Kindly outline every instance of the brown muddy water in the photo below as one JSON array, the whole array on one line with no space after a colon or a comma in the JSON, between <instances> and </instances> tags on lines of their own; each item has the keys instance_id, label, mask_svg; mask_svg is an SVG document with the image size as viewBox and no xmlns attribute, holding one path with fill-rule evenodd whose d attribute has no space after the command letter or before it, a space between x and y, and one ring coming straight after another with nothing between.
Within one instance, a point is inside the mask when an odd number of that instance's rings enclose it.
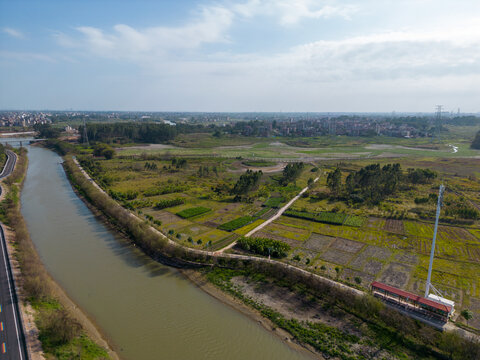
<instances>
[{"instance_id":1,"label":"brown muddy water","mask_svg":"<svg viewBox=\"0 0 480 360\"><path fill-rule=\"evenodd\" d=\"M24 188L21 195L22 212L34 243L48 271L70 296L96 323L122 358L131 360L154 359L262 359L266 360L307 359L307 356L292 349L275 336L247 317L205 293L187 280L176 270L153 261L106 227L102 222L98 220L72 190L61 165L62 159L52 151L37 147L29 147L29 165Z\"/></svg>"}]
</instances>

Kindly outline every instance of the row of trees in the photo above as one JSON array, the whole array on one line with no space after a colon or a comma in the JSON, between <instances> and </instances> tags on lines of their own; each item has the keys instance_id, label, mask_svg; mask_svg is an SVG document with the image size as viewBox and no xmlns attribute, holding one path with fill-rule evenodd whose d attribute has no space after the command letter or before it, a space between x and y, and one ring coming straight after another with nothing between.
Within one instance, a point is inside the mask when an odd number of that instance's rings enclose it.
<instances>
[{"instance_id":1,"label":"row of trees","mask_svg":"<svg viewBox=\"0 0 480 360\"><path fill-rule=\"evenodd\" d=\"M171 125L162 123L146 122L122 122L118 123L90 123L86 124L88 141L111 142L115 141L120 142L160 143L172 140L179 134L202 132L213 132L212 128L201 125L181 124ZM84 142L84 128L82 124L79 128L79 132L81 135L81 142Z\"/></svg>"},{"instance_id":2,"label":"row of trees","mask_svg":"<svg viewBox=\"0 0 480 360\"><path fill-rule=\"evenodd\" d=\"M177 134L177 130L175 126L165 124L149 123L98 123L86 124L88 141L105 142L111 142L117 140L125 142L134 142L159 143L174 139ZM83 124L79 129L81 136L80 142L85 142L84 135Z\"/></svg>"}]
</instances>

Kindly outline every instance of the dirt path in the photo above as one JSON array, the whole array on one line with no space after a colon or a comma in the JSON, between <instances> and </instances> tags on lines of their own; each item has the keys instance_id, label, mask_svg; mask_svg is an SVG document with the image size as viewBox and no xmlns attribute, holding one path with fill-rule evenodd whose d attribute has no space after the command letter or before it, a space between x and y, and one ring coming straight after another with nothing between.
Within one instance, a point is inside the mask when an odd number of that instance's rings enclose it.
<instances>
[{"instance_id":1,"label":"dirt path","mask_svg":"<svg viewBox=\"0 0 480 360\"><path fill-rule=\"evenodd\" d=\"M309 187L308 186L301 190L299 194L292 199L284 206L272 217L249 232L245 235L245 237L249 237L255 233L256 232L262 229L280 217L287 209L307 191ZM231 248L236 245L237 241L234 242L218 251L220 253L225 251L226 250ZM319 177L318 177L314 179L314 183L318 181Z\"/></svg>"},{"instance_id":2,"label":"dirt path","mask_svg":"<svg viewBox=\"0 0 480 360\"><path fill-rule=\"evenodd\" d=\"M246 170L262 171L264 173L272 173L281 171L287 164L286 162L282 162L275 165L271 166L258 167L245 165L240 162L238 162L233 165L240 167L239 169L233 170L229 170L229 172L238 173L244 172Z\"/></svg>"}]
</instances>

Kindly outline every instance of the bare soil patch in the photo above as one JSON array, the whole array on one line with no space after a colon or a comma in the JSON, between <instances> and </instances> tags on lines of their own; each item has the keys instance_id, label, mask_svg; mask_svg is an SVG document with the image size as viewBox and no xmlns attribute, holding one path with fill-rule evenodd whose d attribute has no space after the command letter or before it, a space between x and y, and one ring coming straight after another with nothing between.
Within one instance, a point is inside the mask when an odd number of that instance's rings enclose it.
<instances>
[{"instance_id":1,"label":"bare soil patch","mask_svg":"<svg viewBox=\"0 0 480 360\"><path fill-rule=\"evenodd\" d=\"M168 224L178 222L183 220L183 219L167 211L160 211L156 212L152 212L151 215L162 222L162 224Z\"/></svg>"},{"instance_id":2,"label":"bare soil patch","mask_svg":"<svg viewBox=\"0 0 480 360\"><path fill-rule=\"evenodd\" d=\"M368 274L364 272L358 271L348 268L342 272L342 276L341 277L345 280L350 282L354 282L354 279L357 277L361 279L361 283L360 284L367 287L375 280L375 276Z\"/></svg>"},{"instance_id":3,"label":"bare soil patch","mask_svg":"<svg viewBox=\"0 0 480 360\"><path fill-rule=\"evenodd\" d=\"M334 240L336 238L328 236L315 233L312 233L308 240L304 242L302 246L307 249L308 249L320 252L327 248Z\"/></svg>"},{"instance_id":4,"label":"bare soil patch","mask_svg":"<svg viewBox=\"0 0 480 360\"><path fill-rule=\"evenodd\" d=\"M343 251L345 252L356 253L362 248L365 244L351 240L341 238L337 238L330 247L331 248Z\"/></svg>"},{"instance_id":5,"label":"bare soil patch","mask_svg":"<svg viewBox=\"0 0 480 360\"><path fill-rule=\"evenodd\" d=\"M411 266L405 265L400 263L392 262L387 267L381 276L380 281L386 284L399 288L405 288L408 282L412 268Z\"/></svg>"},{"instance_id":6,"label":"bare soil patch","mask_svg":"<svg viewBox=\"0 0 480 360\"><path fill-rule=\"evenodd\" d=\"M395 259L401 263L416 264L418 263L418 258L415 254L404 252L396 255Z\"/></svg>"},{"instance_id":7,"label":"bare soil patch","mask_svg":"<svg viewBox=\"0 0 480 360\"><path fill-rule=\"evenodd\" d=\"M298 255L306 259L307 258L311 260L313 260L318 254L316 251L299 248L300 249L296 249L293 253L293 256ZM311 263L310 264L311 266Z\"/></svg>"},{"instance_id":8,"label":"bare soil patch","mask_svg":"<svg viewBox=\"0 0 480 360\"><path fill-rule=\"evenodd\" d=\"M374 258L383 260L387 260L391 255L391 251L385 248L380 247L371 245L370 245L362 252L364 253L360 254L366 258Z\"/></svg>"},{"instance_id":9,"label":"bare soil patch","mask_svg":"<svg viewBox=\"0 0 480 360\"><path fill-rule=\"evenodd\" d=\"M315 301L308 301L303 297L285 288L283 288L271 283L249 283L244 277L233 277L232 283L241 287L243 293L257 302L259 302L279 312L288 319L293 318L303 321L320 322L336 327L352 335L361 336L361 334L355 326L345 318L333 317L329 313L322 309L321 304Z\"/></svg>"},{"instance_id":10,"label":"bare soil patch","mask_svg":"<svg viewBox=\"0 0 480 360\"><path fill-rule=\"evenodd\" d=\"M470 305L469 309L473 311L474 313L474 317L469 321L469 325L478 329L480 329L480 299L476 298L470 298Z\"/></svg>"},{"instance_id":11,"label":"bare soil patch","mask_svg":"<svg viewBox=\"0 0 480 360\"><path fill-rule=\"evenodd\" d=\"M364 270L365 272L373 275L377 275L382 269L384 264L382 262L375 260L368 260L365 265Z\"/></svg>"},{"instance_id":12,"label":"bare soil patch","mask_svg":"<svg viewBox=\"0 0 480 360\"><path fill-rule=\"evenodd\" d=\"M325 252L319 256L321 259L326 261L331 262L336 264L345 265L350 261L353 256L351 253L339 250L331 249L330 249Z\"/></svg>"}]
</instances>

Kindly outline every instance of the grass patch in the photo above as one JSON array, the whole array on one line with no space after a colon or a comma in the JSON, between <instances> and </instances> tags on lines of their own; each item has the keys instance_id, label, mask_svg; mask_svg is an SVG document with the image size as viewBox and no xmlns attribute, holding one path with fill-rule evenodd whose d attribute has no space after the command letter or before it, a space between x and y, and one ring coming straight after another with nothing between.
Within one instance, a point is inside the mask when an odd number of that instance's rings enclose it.
<instances>
[{"instance_id":1,"label":"grass patch","mask_svg":"<svg viewBox=\"0 0 480 360\"><path fill-rule=\"evenodd\" d=\"M365 222L365 218L363 217L351 215L349 216L348 216L344 223L344 225L356 227L361 227L364 223Z\"/></svg>"}]
</instances>

